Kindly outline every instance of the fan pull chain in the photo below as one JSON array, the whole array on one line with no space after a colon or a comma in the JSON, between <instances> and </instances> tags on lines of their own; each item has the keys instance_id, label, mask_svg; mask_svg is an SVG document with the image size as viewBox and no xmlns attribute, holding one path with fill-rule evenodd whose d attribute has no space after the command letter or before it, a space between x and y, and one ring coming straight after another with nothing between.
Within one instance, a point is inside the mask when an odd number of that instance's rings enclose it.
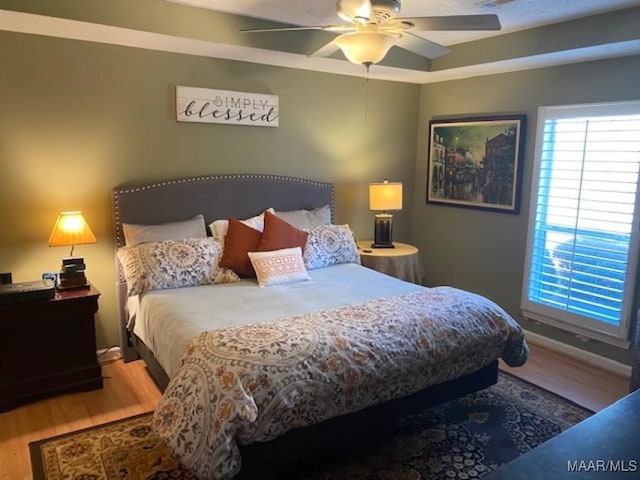
<instances>
[{"instance_id":1,"label":"fan pull chain","mask_svg":"<svg viewBox=\"0 0 640 480\"><path fill-rule=\"evenodd\" d=\"M368 104L369 82L369 69L371 65L370 63L366 63L365 66L364 80L365 82L365 114L364 119L367 120L368 116Z\"/></svg>"}]
</instances>

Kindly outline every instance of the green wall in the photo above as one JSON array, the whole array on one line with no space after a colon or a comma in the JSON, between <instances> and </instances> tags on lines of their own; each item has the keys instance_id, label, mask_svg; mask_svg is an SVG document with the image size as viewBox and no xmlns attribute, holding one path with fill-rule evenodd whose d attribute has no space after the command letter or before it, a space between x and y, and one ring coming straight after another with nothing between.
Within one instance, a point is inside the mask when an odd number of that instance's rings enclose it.
<instances>
[{"instance_id":1,"label":"green wall","mask_svg":"<svg viewBox=\"0 0 640 480\"><path fill-rule=\"evenodd\" d=\"M46 246L48 237L59 210L82 210L100 243L76 247L76 254L85 256L88 277L102 293L97 321L98 348L118 343L115 301L114 246L112 241L111 188L122 183L204 174L235 173L267 173L300 177L336 183L336 222L351 224L359 238L372 238L373 214L368 211L368 183L386 178L405 183L405 209L396 216L395 239L410 241L419 85L370 80L367 90L364 78L342 76L103 44L0 31L0 245L0 271L11 271L15 282L38 279L42 272L59 270L60 258L68 254L67 248ZM175 122L175 85L192 86L279 95L280 120L277 128Z\"/></svg>"},{"instance_id":2,"label":"green wall","mask_svg":"<svg viewBox=\"0 0 640 480\"><path fill-rule=\"evenodd\" d=\"M15 281L34 280L43 272L56 270L67 249L47 247L48 234L59 210L82 209L100 242L75 249L86 258L89 278L102 293L97 326L99 348L118 342L115 308L114 247L112 240L111 189L118 184L201 174L234 173L263 173L289 175L336 183L336 222L350 224L360 238L371 238L373 215L368 211L367 183L387 178L405 183L405 209L396 214L394 238L419 246L429 285L450 284L481 293L501 304L529 330L628 364L630 353L607 345L579 341L575 336L520 318L520 303L537 107L549 105L640 99L640 60L638 56L422 85L370 80L345 76L27 34L0 31L0 271L12 271ZM428 120L433 119L524 112L528 118L520 215L512 215L425 204ZM236 33L241 18L154 0L114 0L89 6L82 0L2 0L3 7L82 20L224 43ZM280 126L275 128L179 123L175 121L174 86L180 85L279 95ZM470 52L462 47L446 63ZM177 15L187 15L187 23L174 22Z\"/></svg>"},{"instance_id":3,"label":"green wall","mask_svg":"<svg viewBox=\"0 0 640 480\"><path fill-rule=\"evenodd\" d=\"M421 249L427 285L449 284L485 295L498 303L513 315L526 329L627 364L631 362L629 351L592 341L585 342L568 333L523 319L520 310L520 303L531 189L534 148L538 106L590 103L640 99L640 56L547 68L425 85L421 86L419 129L418 137L412 241ZM520 215L516 215L426 204L428 121L435 119L522 113L527 114L527 122Z\"/></svg>"}]
</instances>

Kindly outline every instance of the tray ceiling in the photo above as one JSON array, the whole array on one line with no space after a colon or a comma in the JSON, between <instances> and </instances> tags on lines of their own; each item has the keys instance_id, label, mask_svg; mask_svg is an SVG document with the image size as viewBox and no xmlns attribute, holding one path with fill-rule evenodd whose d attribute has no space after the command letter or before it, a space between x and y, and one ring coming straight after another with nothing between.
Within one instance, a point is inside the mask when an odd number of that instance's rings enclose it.
<instances>
[{"instance_id":1,"label":"tray ceiling","mask_svg":"<svg viewBox=\"0 0 640 480\"><path fill-rule=\"evenodd\" d=\"M321 25L342 23L335 13L335 0L139 0L129 3L118 1L103 3L93 9L82 8L80 0L69 0L79 8L56 9L55 4L43 6L43 2L11 2L15 7L3 10L0 3L0 29L4 30L121 45L357 76L364 76L364 67L351 64L339 54L331 58L308 57L310 53L334 36L326 32L240 33L239 29L285 25ZM409 17L495 13L503 26L501 31L463 32L425 32L419 34L429 40L448 46L452 53L431 61L393 47L382 63L371 67L368 77L421 84L496 73L640 54L640 0L513 0L500 4L500 0L403 0L400 16Z\"/></svg>"}]
</instances>

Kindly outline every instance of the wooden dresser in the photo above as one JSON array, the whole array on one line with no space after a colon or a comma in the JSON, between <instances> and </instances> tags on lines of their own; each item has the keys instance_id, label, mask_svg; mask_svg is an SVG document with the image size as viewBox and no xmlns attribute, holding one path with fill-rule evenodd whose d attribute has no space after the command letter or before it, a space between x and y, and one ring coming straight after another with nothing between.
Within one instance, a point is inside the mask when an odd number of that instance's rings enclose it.
<instances>
[{"instance_id":1,"label":"wooden dresser","mask_svg":"<svg viewBox=\"0 0 640 480\"><path fill-rule=\"evenodd\" d=\"M55 297L49 300L18 303L0 306L0 413L32 400L59 393L102 388L102 372L97 360L94 317L98 309L99 291L91 287L56 292Z\"/></svg>"}]
</instances>

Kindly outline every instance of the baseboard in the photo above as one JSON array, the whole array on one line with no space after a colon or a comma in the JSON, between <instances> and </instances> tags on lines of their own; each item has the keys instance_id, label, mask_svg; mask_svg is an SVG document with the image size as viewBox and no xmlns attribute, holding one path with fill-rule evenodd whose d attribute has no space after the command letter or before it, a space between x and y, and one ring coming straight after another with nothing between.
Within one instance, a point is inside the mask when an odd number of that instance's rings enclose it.
<instances>
[{"instance_id":1,"label":"baseboard","mask_svg":"<svg viewBox=\"0 0 640 480\"><path fill-rule=\"evenodd\" d=\"M119 346L113 346L108 348L99 350L96 352L97 354L98 361L101 365L110 363L121 358L121 350Z\"/></svg>"},{"instance_id":2,"label":"baseboard","mask_svg":"<svg viewBox=\"0 0 640 480\"><path fill-rule=\"evenodd\" d=\"M631 366L598 355L549 338L530 331L525 330L525 335L527 342L538 345L580 360L590 365L597 367L601 369L627 378L631 378Z\"/></svg>"}]
</instances>

